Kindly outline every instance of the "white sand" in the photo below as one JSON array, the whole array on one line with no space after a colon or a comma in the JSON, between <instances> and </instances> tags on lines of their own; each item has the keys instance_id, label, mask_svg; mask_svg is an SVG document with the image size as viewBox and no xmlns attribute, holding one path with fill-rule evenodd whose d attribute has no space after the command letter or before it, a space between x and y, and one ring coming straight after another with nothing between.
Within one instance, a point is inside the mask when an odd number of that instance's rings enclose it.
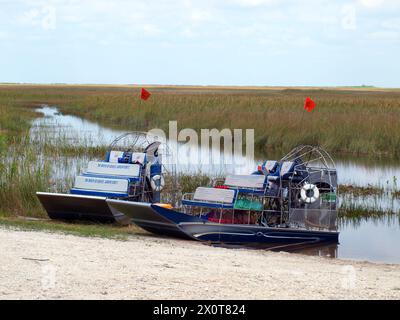
<instances>
[{"instance_id":1,"label":"white sand","mask_svg":"<svg viewBox=\"0 0 400 320\"><path fill-rule=\"evenodd\" d=\"M143 236L132 237L129 241L120 241L104 239L80 237L54 233L17 231L0 228L0 299L232 299L279 299L283 298L296 299L350 299L381 298L400 299L400 265L376 264L306 256L295 254L250 250L216 248L195 242Z\"/></svg>"}]
</instances>

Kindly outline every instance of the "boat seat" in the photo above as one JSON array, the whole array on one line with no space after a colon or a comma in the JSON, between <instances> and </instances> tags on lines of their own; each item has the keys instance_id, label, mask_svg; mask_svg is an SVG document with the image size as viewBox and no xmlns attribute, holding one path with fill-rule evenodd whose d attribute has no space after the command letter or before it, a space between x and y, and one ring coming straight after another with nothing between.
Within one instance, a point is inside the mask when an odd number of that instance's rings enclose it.
<instances>
[{"instance_id":1,"label":"boat seat","mask_svg":"<svg viewBox=\"0 0 400 320\"><path fill-rule=\"evenodd\" d=\"M144 165L146 164L146 160L147 158L145 153L134 153L134 151L131 155L131 163L136 164Z\"/></svg>"},{"instance_id":2,"label":"boat seat","mask_svg":"<svg viewBox=\"0 0 400 320\"><path fill-rule=\"evenodd\" d=\"M224 185L230 188L236 189L240 192L245 193L264 193L266 178L266 176L262 175L228 175L225 180Z\"/></svg>"},{"instance_id":3,"label":"boat seat","mask_svg":"<svg viewBox=\"0 0 400 320\"><path fill-rule=\"evenodd\" d=\"M112 163L125 163L138 164L145 165L146 163L146 153L117 151L113 150L112 152L111 150L107 156L106 161Z\"/></svg>"},{"instance_id":4,"label":"boat seat","mask_svg":"<svg viewBox=\"0 0 400 320\"><path fill-rule=\"evenodd\" d=\"M274 160L267 160L262 164L261 169L264 174L264 175L268 175L272 173L273 172L275 172L278 166L278 162Z\"/></svg>"},{"instance_id":5,"label":"boat seat","mask_svg":"<svg viewBox=\"0 0 400 320\"><path fill-rule=\"evenodd\" d=\"M129 179L125 178L109 178L78 175L75 180L74 187L70 191L71 194L89 195L95 196L112 197L124 197L128 196Z\"/></svg>"},{"instance_id":6,"label":"boat seat","mask_svg":"<svg viewBox=\"0 0 400 320\"><path fill-rule=\"evenodd\" d=\"M235 190L203 187L198 187L193 194L185 194L182 200L182 204L186 205L213 208L233 208L236 192ZM192 199L185 199L185 196L192 196Z\"/></svg>"},{"instance_id":7,"label":"boat seat","mask_svg":"<svg viewBox=\"0 0 400 320\"><path fill-rule=\"evenodd\" d=\"M275 182L280 180L278 179L286 180L291 176L294 170L295 165L295 161L284 161L278 166L274 174L270 175L267 176L268 181Z\"/></svg>"},{"instance_id":8,"label":"boat seat","mask_svg":"<svg viewBox=\"0 0 400 320\"><path fill-rule=\"evenodd\" d=\"M88 176L108 178L126 178L130 180L130 182L139 181L141 176L142 168L141 164L132 164L114 163L106 162L90 161L86 171L83 175Z\"/></svg>"},{"instance_id":9,"label":"boat seat","mask_svg":"<svg viewBox=\"0 0 400 320\"><path fill-rule=\"evenodd\" d=\"M293 161L284 161L281 166L280 171L280 177L285 180L289 178L290 174L291 176L294 170L295 164L295 162Z\"/></svg>"}]
</instances>

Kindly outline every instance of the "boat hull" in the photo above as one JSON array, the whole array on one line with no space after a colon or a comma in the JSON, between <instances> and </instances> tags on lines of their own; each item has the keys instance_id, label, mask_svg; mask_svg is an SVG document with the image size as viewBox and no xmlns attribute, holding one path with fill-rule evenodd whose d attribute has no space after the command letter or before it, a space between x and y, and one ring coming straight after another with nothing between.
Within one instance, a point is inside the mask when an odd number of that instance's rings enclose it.
<instances>
[{"instance_id":1,"label":"boat hull","mask_svg":"<svg viewBox=\"0 0 400 320\"><path fill-rule=\"evenodd\" d=\"M107 199L107 204L114 210L121 213L130 218L133 223L150 232L156 234L188 239L192 239L189 235L182 231L178 224L166 214L159 214L157 208L164 209L153 204L146 203L130 202L119 200ZM173 216L175 211L171 210L167 211L171 211Z\"/></svg>"},{"instance_id":2,"label":"boat hull","mask_svg":"<svg viewBox=\"0 0 400 320\"><path fill-rule=\"evenodd\" d=\"M109 206L131 218L133 223L152 233L215 243L237 243L244 244L248 243L287 244L303 243L338 242L338 232L317 231L288 228L276 228L251 225L227 224L221 224L210 222L207 220L192 216L152 204L136 203L118 200L111 200L107 199Z\"/></svg>"},{"instance_id":3,"label":"boat hull","mask_svg":"<svg viewBox=\"0 0 400 320\"><path fill-rule=\"evenodd\" d=\"M117 222L124 225L131 223L129 219L121 213L109 207L105 197L90 196L67 194L37 192L36 194L45 210L46 210L48 215L51 219L72 221L70 220L82 220L99 222L104 223L112 223Z\"/></svg>"},{"instance_id":4,"label":"boat hull","mask_svg":"<svg viewBox=\"0 0 400 320\"><path fill-rule=\"evenodd\" d=\"M287 228L274 228L250 225L237 225L210 223L205 223L181 223L180 226L184 232L199 240L204 241L228 243L264 243L273 244L278 243L283 244L307 243L334 242L338 241L338 232L324 232L308 230Z\"/></svg>"}]
</instances>

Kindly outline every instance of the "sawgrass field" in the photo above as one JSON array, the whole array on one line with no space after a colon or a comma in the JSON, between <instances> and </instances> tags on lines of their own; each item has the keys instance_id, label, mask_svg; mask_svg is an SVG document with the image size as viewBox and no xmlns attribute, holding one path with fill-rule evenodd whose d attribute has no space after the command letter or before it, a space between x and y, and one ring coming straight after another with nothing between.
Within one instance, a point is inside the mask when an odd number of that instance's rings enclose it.
<instances>
[{"instance_id":1,"label":"sawgrass field","mask_svg":"<svg viewBox=\"0 0 400 320\"><path fill-rule=\"evenodd\" d=\"M132 86L77 86L55 85L40 86L30 85L2 85L0 89L0 105L8 104L17 107L32 107L43 103L58 106L62 112L76 115L99 122L100 124L125 130L145 130L155 128L168 129L168 120L178 120L178 129L191 128L198 130L205 128L222 128L255 129L255 147L259 152L272 151L283 153L300 144L319 144L335 155L344 154L369 157L383 157L400 158L400 90L367 88L320 88L206 87L145 87L153 94L148 101L139 100L140 87ZM303 109L304 101L308 95L317 103L316 108L310 113Z\"/></svg>"},{"instance_id":2,"label":"sawgrass field","mask_svg":"<svg viewBox=\"0 0 400 320\"><path fill-rule=\"evenodd\" d=\"M387 159L400 159L400 90L368 88L289 88L239 87L145 86L153 94L147 102L140 100L140 86L72 85L26 85L2 84L0 91L0 216L22 216L47 217L35 195L36 190L67 190L69 181L53 181L51 175L52 162L58 157L81 156L92 157L101 155L106 151L101 148L86 148L71 146L61 140L56 148L50 145L34 145L29 138L31 120L40 116L33 110L42 104L56 106L65 114L73 114L109 127L130 131L160 128L167 130L169 120L178 120L178 129L191 128L198 130L205 128L224 128L255 129L255 142L256 152L265 153L275 152L283 154L298 144L319 144L335 156L341 155ZM184 191L189 191L208 180L205 176L191 177L186 175L179 178ZM309 95L317 104L313 112L309 113L303 109L304 101ZM348 210L354 213L359 209L350 206Z\"/></svg>"}]
</instances>

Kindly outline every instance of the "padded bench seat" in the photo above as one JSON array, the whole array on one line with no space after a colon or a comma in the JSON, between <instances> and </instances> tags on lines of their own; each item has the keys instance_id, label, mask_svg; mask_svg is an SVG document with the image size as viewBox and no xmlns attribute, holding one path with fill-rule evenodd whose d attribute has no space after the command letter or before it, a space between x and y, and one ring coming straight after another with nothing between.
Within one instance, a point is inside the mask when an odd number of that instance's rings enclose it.
<instances>
[{"instance_id":1,"label":"padded bench seat","mask_svg":"<svg viewBox=\"0 0 400 320\"><path fill-rule=\"evenodd\" d=\"M129 180L126 178L105 178L81 175L76 177L75 181L74 186L70 191L71 194L92 195L96 196L113 197L124 197L128 196L128 192Z\"/></svg>"},{"instance_id":2,"label":"padded bench seat","mask_svg":"<svg viewBox=\"0 0 400 320\"><path fill-rule=\"evenodd\" d=\"M114 163L95 161L90 161L87 168L85 174L104 176L128 177L131 178L140 178L141 171L142 167L140 164L134 164Z\"/></svg>"},{"instance_id":3,"label":"padded bench seat","mask_svg":"<svg viewBox=\"0 0 400 320\"><path fill-rule=\"evenodd\" d=\"M213 208L233 208L236 193L235 190L225 189L212 188L202 187L198 187L193 195L192 199L185 199L185 195L182 200L182 204L186 205Z\"/></svg>"},{"instance_id":4,"label":"padded bench seat","mask_svg":"<svg viewBox=\"0 0 400 320\"><path fill-rule=\"evenodd\" d=\"M127 197L129 194L129 186L140 182L142 171L142 165L138 164L119 163L115 163L96 161L90 161L86 171L82 174L76 177L74 185L70 192L72 194L88 195L108 197Z\"/></svg>"},{"instance_id":5,"label":"padded bench seat","mask_svg":"<svg viewBox=\"0 0 400 320\"><path fill-rule=\"evenodd\" d=\"M265 189L266 176L262 175L228 175L225 180L224 185L230 188L234 189L238 189L239 192L246 193L254 193L263 194Z\"/></svg>"}]
</instances>

